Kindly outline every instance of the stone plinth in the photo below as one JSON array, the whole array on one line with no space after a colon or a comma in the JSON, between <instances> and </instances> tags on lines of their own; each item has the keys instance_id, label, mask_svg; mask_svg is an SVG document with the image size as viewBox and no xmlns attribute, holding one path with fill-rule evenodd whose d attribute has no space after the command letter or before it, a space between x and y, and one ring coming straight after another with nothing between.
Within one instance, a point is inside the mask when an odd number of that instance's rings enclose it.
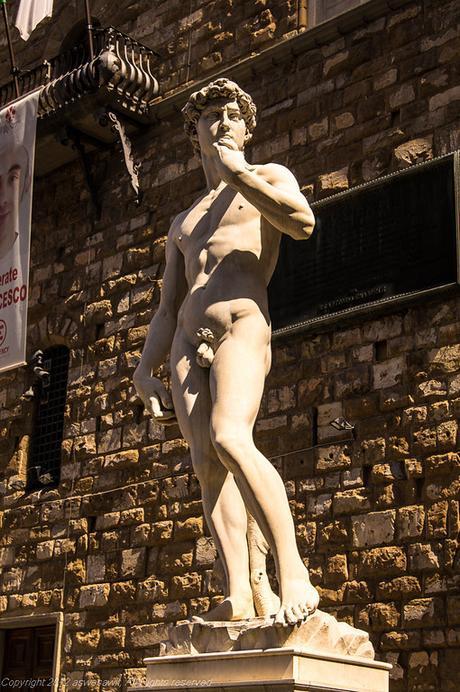
<instances>
[{"instance_id":1,"label":"stone plinth","mask_svg":"<svg viewBox=\"0 0 460 692\"><path fill-rule=\"evenodd\" d=\"M374 659L374 650L366 632L352 627L346 623L337 621L333 616L318 610L299 626L282 626L273 624L273 619L255 618L248 620L232 622L223 622L187 621L169 627L167 641L161 643L160 655L175 655L213 653L217 652L285 648L301 651L335 655L360 657Z\"/></svg>"},{"instance_id":2,"label":"stone plinth","mask_svg":"<svg viewBox=\"0 0 460 692\"><path fill-rule=\"evenodd\" d=\"M286 648L250 651L236 651L180 656L163 656L146 659L147 671L146 687L142 691L151 690L192 692L205 689L209 692L321 692L389 692L389 664L374 661L369 659L308 653Z\"/></svg>"},{"instance_id":3,"label":"stone plinth","mask_svg":"<svg viewBox=\"0 0 460 692\"><path fill-rule=\"evenodd\" d=\"M354 628L321 611L317 611L299 626L275 626L272 619L258 618L237 622L221 622L187 621L169 627L169 639L161 644L160 656L145 659L147 670L146 688L170 692L175 690L190 691L204 688L212 692L257 692L301 692L388 692L390 664L374 661L374 651L366 632Z\"/></svg>"}]
</instances>

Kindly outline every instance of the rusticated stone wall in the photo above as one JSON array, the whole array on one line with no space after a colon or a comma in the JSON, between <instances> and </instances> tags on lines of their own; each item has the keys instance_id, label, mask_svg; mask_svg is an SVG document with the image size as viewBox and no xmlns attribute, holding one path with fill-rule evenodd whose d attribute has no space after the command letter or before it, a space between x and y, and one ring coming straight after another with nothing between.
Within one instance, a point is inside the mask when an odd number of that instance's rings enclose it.
<instances>
[{"instance_id":1,"label":"rusticated stone wall","mask_svg":"<svg viewBox=\"0 0 460 692\"><path fill-rule=\"evenodd\" d=\"M101 220L92 221L89 196L77 163L36 182L33 227L29 349L66 342L72 350L60 486L56 489L31 493L18 489L25 478L32 408L19 398L30 382L24 369L0 376L1 562L0 620L7 616L64 610L65 628L62 671L69 689L79 681L92 690L120 690L142 678L144 656L156 653L168 623L200 611L219 595L218 570L213 570L215 551L202 518L199 488L191 469L189 455L177 429L163 430L145 416L130 382L150 320L158 304L164 261L164 243L170 219L203 189L204 179L175 110L133 142L136 155L142 160L143 203L137 209L117 150L95 154L92 159L103 207ZM454 293L385 314L370 314L343 325L274 340L274 360L256 427L257 442L283 474L296 522L299 544L321 594L322 607L370 632L380 657L393 663L392 692L457 691L460 618L458 536L459 524L460 298ZM458 7L456 2L419 0L347 31L313 47L299 47L260 69L255 54L251 73L240 80L259 105L259 121L250 154L255 162L273 160L291 167L311 200L458 148ZM249 31L246 43L239 38L252 20L246 3L228 1L228 16L217 3L194 3L189 17L185 3L126 3L122 9L95 2L95 14L153 45L153 30L164 42L179 41L181 21L204 33L220 22L229 34L222 60L228 64L258 48L259 35L274 41L291 28L292 3L252 3L260 15L268 10L280 18L272 36ZM162 68L168 89L184 85L187 48L177 43ZM356 439L342 440L327 423L340 414L356 425ZM204 77L198 49L188 78ZM69 22L63 16L50 26L57 36ZM313 417L318 421L318 446L311 450ZM26 49L40 54L44 32ZM216 51L204 45L201 59Z\"/></svg>"}]
</instances>

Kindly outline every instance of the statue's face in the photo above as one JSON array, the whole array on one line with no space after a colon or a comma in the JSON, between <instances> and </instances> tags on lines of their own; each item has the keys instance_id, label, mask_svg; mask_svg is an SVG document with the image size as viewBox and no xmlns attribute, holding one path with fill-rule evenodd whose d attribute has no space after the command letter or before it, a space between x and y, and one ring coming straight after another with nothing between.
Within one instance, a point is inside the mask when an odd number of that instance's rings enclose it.
<instances>
[{"instance_id":1,"label":"statue's face","mask_svg":"<svg viewBox=\"0 0 460 692\"><path fill-rule=\"evenodd\" d=\"M241 114L239 106L236 100L222 99L212 99L202 112L197 124L196 130L201 151L201 154L212 153L214 144L221 144L235 150L243 151L247 136L247 131L246 124Z\"/></svg>"},{"instance_id":2,"label":"statue's face","mask_svg":"<svg viewBox=\"0 0 460 692\"><path fill-rule=\"evenodd\" d=\"M0 251L2 248L6 251L13 243L19 230L19 207L23 174L23 165L22 156L13 150L5 153L0 162Z\"/></svg>"}]
</instances>

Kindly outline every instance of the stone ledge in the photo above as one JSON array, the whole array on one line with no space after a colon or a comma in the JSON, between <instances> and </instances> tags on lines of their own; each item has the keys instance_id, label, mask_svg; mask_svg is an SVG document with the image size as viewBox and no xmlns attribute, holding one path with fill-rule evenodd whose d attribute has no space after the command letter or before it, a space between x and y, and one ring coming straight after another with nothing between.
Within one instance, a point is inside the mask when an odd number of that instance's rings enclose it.
<instances>
[{"instance_id":1,"label":"stone ledge","mask_svg":"<svg viewBox=\"0 0 460 692\"><path fill-rule=\"evenodd\" d=\"M286 648L261 651L234 651L194 655L157 657L145 659L147 669L146 690L153 690L190 692L204 688L212 692L230 691L235 692L268 692L274 690L278 692L346 692L388 692L390 664L367 659L307 653Z\"/></svg>"}]
</instances>

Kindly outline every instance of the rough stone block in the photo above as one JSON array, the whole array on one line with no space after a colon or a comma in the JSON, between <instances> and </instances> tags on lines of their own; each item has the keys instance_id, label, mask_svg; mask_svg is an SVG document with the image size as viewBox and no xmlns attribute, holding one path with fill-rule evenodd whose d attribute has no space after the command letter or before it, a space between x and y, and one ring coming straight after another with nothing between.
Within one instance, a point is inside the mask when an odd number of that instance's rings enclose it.
<instances>
[{"instance_id":1,"label":"rough stone block","mask_svg":"<svg viewBox=\"0 0 460 692\"><path fill-rule=\"evenodd\" d=\"M217 552L212 538L204 537L200 537L197 541L196 546L196 550L195 557L197 565L210 565L214 563L217 557Z\"/></svg>"},{"instance_id":2,"label":"rough stone block","mask_svg":"<svg viewBox=\"0 0 460 692\"><path fill-rule=\"evenodd\" d=\"M405 628L433 627L442 624L442 620L444 613L442 598L436 597L434 598L425 598L413 600L403 607L403 624Z\"/></svg>"},{"instance_id":3,"label":"rough stone block","mask_svg":"<svg viewBox=\"0 0 460 692\"><path fill-rule=\"evenodd\" d=\"M447 601L447 620L449 625L453 625L460 624L460 595L454 595L452 596L448 596Z\"/></svg>"},{"instance_id":4,"label":"rough stone block","mask_svg":"<svg viewBox=\"0 0 460 692\"><path fill-rule=\"evenodd\" d=\"M176 599L195 597L199 596L201 592L201 576L197 573L191 573L184 575L172 577L170 594L173 599L178 598Z\"/></svg>"},{"instance_id":5,"label":"rough stone block","mask_svg":"<svg viewBox=\"0 0 460 692\"><path fill-rule=\"evenodd\" d=\"M347 556L344 554L338 554L332 556L327 559L326 572L325 570L326 583L342 583L348 579L348 575Z\"/></svg>"},{"instance_id":6,"label":"rough stone block","mask_svg":"<svg viewBox=\"0 0 460 692\"><path fill-rule=\"evenodd\" d=\"M146 549L144 548L127 549L122 551L121 556L121 575L126 578L139 577L143 577L145 571Z\"/></svg>"},{"instance_id":7,"label":"rough stone block","mask_svg":"<svg viewBox=\"0 0 460 692\"><path fill-rule=\"evenodd\" d=\"M318 192L320 197L324 197L334 193L346 190L349 186L348 177L348 167L345 167L339 170L319 176L318 181Z\"/></svg>"},{"instance_id":8,"label":"rough stone block","mask_svg":"<svg viewBox=\"0 0 460 692\"><path fill-rule=\"evenodd\" d=\"M174 539L181 541L198 537L203 535L203 517L190 517L182 521L180 520L176 521L174 528Z\"/></svg>"},{"instance_id":9,"label":"rough stone block","mask_svg":"<svg viewBox=\"0 0 460 692\"><path fill-rule=\"evenodd\" d=\"M318 471L328 471L330 470L347 468L351 466L351 458L349 452L350 451L348 447L344 445L336 444L337 445L325 446L318 448L317 453L317 459L316 466Z\"/></svg>"},{"instance_id":10,"label":"rough stone block","mask_svg":"<svg viewBox=\"0 0 460 692\"><path fill-rule=\"evenodd\" d=\"M101 632L98 628L83 632L76 632L73 638L73 643L72 650L74 654L87 654L94 651L98 648L100 639Z\"/></svg>"},{"instance_id":11,"label":"rough stone block","mask_svg":"<svg viewBox=\"0 0 460 692\"><path fill-rule=\"evenodd\" d=\"M422 535L424 527L425 513L423 506L418 505L404 507L398 510L397 519L397 535L399 540L405 540L419 537Z\"/></svg>"},{"instance_id":12,"label":"rough stone block","mask_svg":"<svg viewBox=\"0 0 460 692\"><path fill-rule=\"evenodd\" d=\"M307 496L307 512L310 518L317 518L322 517L330 514L330 509L332 505L332 496L330 493L313 496Z\"/></svg>"},{"instance_id":13,"label":"rough stone block","mask_svg":"<svg viewBox=\"0 0 460 692\"><path fill-rule=\"evenodd\" d=\"M434 504L428 509L427 516L427 536L430 538L443 537L447 536L448 501L443 501Z\"/></svg>"},{"instance_id":14,"label":"rough stone block","mask_svg":"<svg viewBox=\"0 0 460 692\"><path fill-rule=\"evenodd\" d=\"M372 578L397 576L402 574L406 571L407 565L407 561L405 553L402 549L396 546L390 547L376 548L362 552L360 564L358 564L358 575L362 578L370 577Z\"/></svg>"},{"instance_id":15,"label":"rough stone block","mask_svg":"<svg viewBox=\"0 0 460 692\"><path fill-rule=\"evenodd\" d=\"M421 588L419 580L415 577L409 576L402 576L380 582L377 587L376 597L383 600L398 600L412 598L420 594L421 592Z\"/></svg>"},{"instance_id":16,"label":"rough stone block","mask_svg":"<svg viewBox=\"0 0 460 692\"><path fill-rule=\"evenodd\" d=\"M137 600L141 602L149 602L163 600L167 597L167 589L164 581L159 580L152 575L138 584Z\"/></svg>"},{"instance_id":17,"label":"rough stone block","mask_svg":"<svg viewBox=\"0 0 460 692\"><path fill-rule=\"evenodd\" d=\"M454 451L457 449L458 425L456 421L452 420L450 421L446 421L436 428L438 451Z\"/></svg>"},{"instance_id":18,"label":"rough stone block","mask_svg":"<svg viewBox=\"0 0 460 692\"><path fill-rule=\"evenodd\" d=\"M395 521L395 510L388 510L390 511L372 512L367 514L355 516L351 518L352 524L352 536L353 546L358 547L362 547L375 546L387 543L391 543L394 537Z\"/></svg>"},{"instance_id":19,"label":"rough stone block","mask_svg":"<svg viewBox=\"0 0 460 692\"><path fill-rule=\"evenodd\" d=\"M411 570L422 571L431 571L439 569L439 561L437 555L434 553L430 544L425 544L417 543L409 546L409 565Z\"/></svg>"},{"instance_id":20,"label":"rough stone block","mask_svg":"<svg viewBox=\"0 0 460 692\"><path fill-rule=\"evenodd\" d=\"M397 167L402 168L406 168L414 164L433 159L433 136L429 136L411 140L397 147L394 151L394 157Z\"/></svg>"},{"instance_id":21,"label":"rough stone block","mask_svg":"<svg viewBox=\"0 0 460 692\"><path fill-rule=\"evenodd\" d=\"M128 640L128 645L134 648L144 648L153 646L160 643L162 641L168 636L168 626L163 624L152 623L154 624L138 625L129 628Z\"/></svg>"},{"instance_id":22,"label":"rough stone block","mask_svg":"<svg viewBox=\"0 0 460 692\"><path fill-rule=\"evenodd\" d=\"M81 609L100 607L107 605L109 599L110 585L106 583L104 584L82 586L80 592L79 605Z\"/></svg>"},{"instance_id":23,"label":"rough stone block","mask_svg":"<svg viewBox=\"0 0 460 692\"><path fill-rule=\"evenodd\" d=\"M87 556L87 578L90 583L103 582L105 578L105 556L103 555L92 554Z\"/></svg>"},{"instance_id":24,"label":"rough stone block","mask_svg":"<svg viewBox=\"0 0 460 692\"><path fill-rule=\"evenodd\" d=\"M430 456L426 461L426 471L428 476L432 477L456 474L460 468L460 454L452 452L450 453Z\"/></svg>"},{"instance_id":25,"label":"rough stone block","mask_svg":"<svg viewBox=\"0 0 460 692\"><path fill-rule=\"evenodd\" d=\"M373 374L374 388L379 389L388 388L400 383L406 365L404 356L400 356L383 362L375 364L373 367Z\"/></svg>"},{"instance_id":26,"label":"rough stone block","mask_svg":"<svg viewBox=\"0 0 460 692\"><path fill-rule=\"evenodd\" d=\"M333 500L333 511L334 515L347 514L352 514L360 511L364 512L370 510L371 506L370 501L365 490L361 489L353 489L335 493Z\"/></svg>"},{"instance_id":27,"label":"rough stone block","mask_svg":"<svg viewBox=\"0 0 460 692\"><path fill-rule=\"evenodd\" d=\"M383 462L385 460L386 452L386 440L382 437L372 439L363 440L361 447L362 452L365 464L367 465L371 465Z\"/></svg>"},{"instance_id":28,"label":"rough stone block","mask_svg":"<svg viewBox=\"0 0 460 692\"><path fill-rule=\"evenodd\" d=\"M396 628L399 626L400 616L398 609L394 603L374 603L369 606L368 609L369 622L370 626L373 631L381 631Z\"/></svg>"}]
</instances>

